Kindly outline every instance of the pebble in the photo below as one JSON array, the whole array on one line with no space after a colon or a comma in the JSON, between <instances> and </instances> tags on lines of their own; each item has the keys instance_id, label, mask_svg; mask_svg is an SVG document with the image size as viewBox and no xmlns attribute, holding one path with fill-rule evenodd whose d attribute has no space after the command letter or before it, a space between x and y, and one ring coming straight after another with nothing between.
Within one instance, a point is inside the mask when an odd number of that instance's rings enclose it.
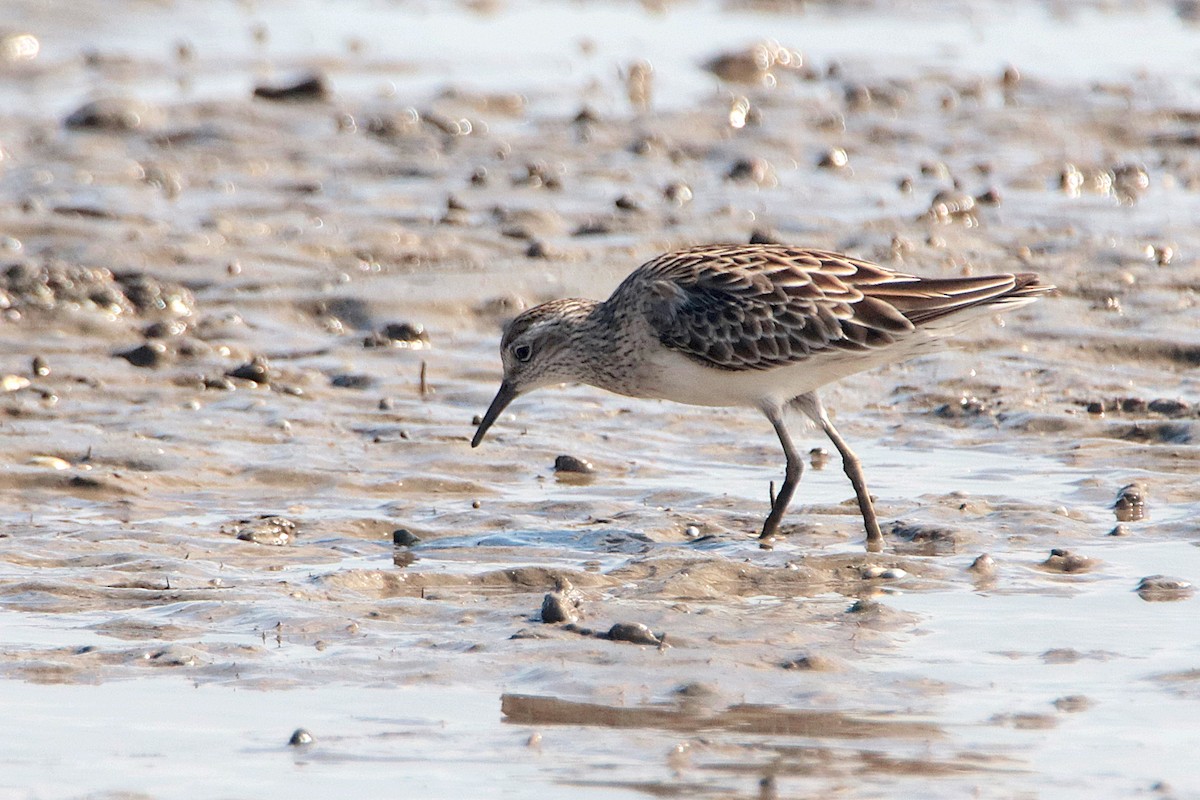
<instances>
[{"instance_id":1,"label":"pebble","mask_svg":"<svg viewBox=\"0 0 1200 800\"><path fill-rule=\"evenodd\" d=\"M1145 518L1147 513L1146 504L1148 491L1144 484L1134 482L1121 488L1112 507L1114 514L1119 522L1139 521Z\"/></svg>"},{"instance_id":2,"label":"pebble","mask_svg":"<svg viewBox=\"0 0 1200 800\"><path fill-rule=\"evenodd\" d=\"M675 181L667 184L662 191L663 198L669 202L679 206L685 205L692 201L694 195L691 187L687 184L679 181Z\"/></svg>"},{"instance_id":3,"label":"pebble","mask_svg":"<svg viewBox=\"0 0 1200 800\"><path fill-rule=\"evenodd\" d=\"M160 368L170 361L170 352L165 344L160 341L150 341L129 350L116 353L117 357L123 358L136 367L154 369Z\"/></svg>"},{"instance_id":4,"label":"pebble","mask_svg":"<svg viewBox=\"0 0 1200 800\"><path fill-rule=\"evenodd\" d=\"M299 747L310 745L315 742L315 737L307 730L303 728L298 728L292 734L288 742L288 746Z\"/></svg>"},{"instance_id":5,"label":"pebble","mask_svg":"<svg viewBox=\"0 0 1200 800\"><path fill-rule=\"evenodd\" d=\"M180 336L187 331L187 324L180 320L164 320L151 323L145 326L142 330L142 335L148 339L162 339Z\"/></svg>"},{"instance_id":6,"label":"pebble","mask_svg":"<svg viewBox=\"0 0 1200 800\"><path fill-rule=\"evenodd\" d=\"M1192 407L1186 401L1174 399L1156 399L1151 401L1147 405L1147 409L1151 412L1173 417L1186 415Z\"/></svg>"},{"instance_id":7,"label":"pebble","mask_svg":"<svg viewBox=\"0 0 1200 800\"><path fill-rule=\"evenodd\" d=\"M615 623L603 637L615 641L624 641L639 644L660 646L664 644L664 638L654 633L645 625L641 623Z\"/></svg>"},{"instance_id":8,"label":"pebble","mask_svg":"<svg viewBox=\"0 0 1200 800\"><path fill-rule=\"evenodd\" d=\"M225 373L228 377L246 380L262 385L269 385L272 377L270 367L266 358L262 356L254 356L251 361L245 363L236 368Z\"/></svg>"},{"instance_id":9,"label":"pebble","mask_svg":"<svg viewBox=\"0 0 1200 800\"><path fill-rule=\"evenodd\" d=\"M727 173L729 180L751 182L761 185L773 182L771 165L764 159L756 157L739 159L732 164Z\"/></svg>"},{"instance_id":10,"label":"pebble","mask_svg":"<svg viewBox=\"0 0 1200 800\"><path fill-rule=\"evenodd\" d=\"M380 331L369 334L363 341L363 346L368 348L379 347L395 347L413 349L424 349L430 345L430 338L424 326L419 323L400 322L386 324Z\"/></svg>"},{"instance_id":11,"label":"pebble","mask_svg":"<svg viewBox=\"0 0 1200 800\"><path fill-rule=\"evenodd\" d=\"M541 607L541 621L548 624L567 623L576 622L579 618L580 601L568 592L556 591L545 595Z\"/></svg>"},{"instance_id":12,"label":"pebble","mask_svg":"<svg viewBox=\"0 0 1200 800\"><path fill-rule=\"evenodd\" d=\"M967 570L983 576L989 576L995 573L996 569L996 562L989 554L985 553L976 557Z\"/></svg>"},{"instance_id":13,"label":"pebble","mask_svg":"<svg viewBox=\"0 0 1200 800\"><path fill-rule=\"evenodd\" d=\"M845 149L839 147L835 147L828 150L821 155L817 162L817 167L828 169L842 169L848 166L848 155Z\"/></svg>"},{"instance_id":14,"label":"pebble","mask_svg":"<svg viewBox=\"0 0 1200 800\"><path fill-rule=\"evenodd\" d=\"M295 79L287 83L276 85L261 84L255 87L253 94L256 98L274 101L285 101L308 102L325 100L328 96L329 91L324 78L320 74L311 73Z\"/></svg>"},{"instance_id":15,"label":"pebble","mask_svg":"<svg viewBox=\"0 0 1200 800\"><path fill-rule=\"evenodd\" d=\"M392 536L393 545L397 547L413 547L421 542L420 538L407 529L401 528L393 531Z\"/></svg>"},{"instance_id":16,"label":"pebble","mask_svg":"<svg viewBox=\"0 0 1200 800\"><path fill-rule=\"evenodd\" d=\"M588 461L569 455L560 455L555 460L554 467L555 473L566 473L589 474L594 473L594 466Z\"/></svg>"},{"instance_id":17,"label":"pebble","mask_svg":"<svg viewBox=\"0 0 1200 800\"><path fill-rule=\"evenodd\" d=\"M31 386L31 382L27 377L11 374L5 374L0 380L0 391L7 393L18 391Z\"/></svg>"},{"instance_id":18,"label":"pebble","mask_svg":"<svg viewBox=\"0 0 1200 800\"><path fill-rule=\"evenodd\" d=\"M45 359L40 356L34 356L31 361L31 373L36 377L45 377L49 375L51 370Z\"/></svg>"},{"instance_id":19,"label":"pebble","mask_svg":"<svg viewBox=\"0 0 1200 800\"><path fill-rule=\"evenodd\" d=\"M113 132L127 132L139 129L158 117L158 112L143 102L126 97L107 97L85 103L65 118L64 123L65 127L76 130L95 130Z\"/></svg>"},{"instance_id":20,"label":"pebble","mask_svg":"<svg viewBox=\"0 0 1200 800\"><path fill-rule=\"evenodd\" d=\"M360 390L364 390L371 387L375 379L368 375L362 374L339 374L330 377L330 385L336 388L342 388Z\"/></svg>"},{"instance_id":21,"label":"pebble","mask_svg":"<svg viewBox=\"0 0 1200 800\"><path fill-rule=\"evenodd\" d=\"M1049 557L1040 565L1049 570L1066 574L1086 572L1090 570L1096 565L1095 561L1086 557L1074 554L1067 550L1059 548L1051 549Z\"/></svg>"}]
</instances>

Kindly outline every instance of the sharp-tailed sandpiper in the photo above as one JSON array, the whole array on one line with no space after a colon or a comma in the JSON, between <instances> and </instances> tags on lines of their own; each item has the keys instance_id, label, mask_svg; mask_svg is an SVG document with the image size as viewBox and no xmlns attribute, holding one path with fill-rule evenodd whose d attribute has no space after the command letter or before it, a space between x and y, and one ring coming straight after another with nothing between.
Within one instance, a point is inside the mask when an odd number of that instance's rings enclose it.
<instances>
[{"instance_id":1,"label":"sharp-tailed sandpiper","mask_svg":"<svg viewBox=\"0 0 1200 800\"><path fill-rule=\"evenodd\" d=\"M775 535L802 473L803 463L784 422L784 409L795 407L820 427L838 450L857 497L871 550L881 547L882 536L859 460L830 421L816 392L820 387L855 373L923 353L971 318L1028 304L1053 288L1030 273L925 279L835 252L775 245L708 245L666 253L634 270L604 302L582 299L558 299L525 311L508 325L500 342L504 377L471 442L476 447L501 413L518 395L553 383L581 382L630 397L666 399L690 405L755 407L764 413L775 429L786 456L785 477L760 532L763 539Z\"/></svg>"}]
</instances>

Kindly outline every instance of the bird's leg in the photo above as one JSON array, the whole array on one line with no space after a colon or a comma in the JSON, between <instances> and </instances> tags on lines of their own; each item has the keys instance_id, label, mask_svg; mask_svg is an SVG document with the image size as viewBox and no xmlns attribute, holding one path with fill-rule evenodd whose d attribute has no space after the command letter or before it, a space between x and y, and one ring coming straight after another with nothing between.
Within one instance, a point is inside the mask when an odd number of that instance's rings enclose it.
<instances>
[{"instance_id":1,"label":"bird's leg","mask_svg":"<svg viewBox=\"0 0 1200 800\"><path fill-rule=\"evenodd\" d=\"M814 391L796 398L794 402L809 418L819 425L838 450L842 458L844 471L854 488L867 535L867 549L877 553L882 547L883 538L863 474L861 462L833 425Z\"/></svg>"},{"instance_id":2,"label":"bird's leg","mask_svg":"<svg viewBox=\"0 0 1200 800\"><path fill-rule=\"evenodd\" d=\"M795 448L784 422L781 407L767 404L762 410L773 425L784 451L786 459L785 477L777 495L774 490L774 483L771 484L771 510L764 523L760 538L768 538L776 534L781 520L792 497L803 471L803 463Z\"/></svg>"}]
</instances>

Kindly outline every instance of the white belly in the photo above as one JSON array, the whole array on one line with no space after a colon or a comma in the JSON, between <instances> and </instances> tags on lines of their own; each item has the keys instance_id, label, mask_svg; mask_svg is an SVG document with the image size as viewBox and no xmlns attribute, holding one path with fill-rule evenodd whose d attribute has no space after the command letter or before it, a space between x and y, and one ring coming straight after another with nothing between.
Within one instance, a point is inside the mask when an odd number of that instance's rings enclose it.
<instances>
[{"instance_id":1,"label":"white belly","mask_svg":"<svg viewBox=\"0 0 1200 800\"><path fill-rule=\"evenodd\" d=\"M861 353L829 351L797 363L769 370L720 370L703 365L676 351L657 348L644 359L637 392L625 392L635 396L661 398L692 405L761 407L766 402L780 404L850 375L888 363L895 363L931 349L934 339L919 333L909 339L878 350Z\"/></svg>"}]
</instances>

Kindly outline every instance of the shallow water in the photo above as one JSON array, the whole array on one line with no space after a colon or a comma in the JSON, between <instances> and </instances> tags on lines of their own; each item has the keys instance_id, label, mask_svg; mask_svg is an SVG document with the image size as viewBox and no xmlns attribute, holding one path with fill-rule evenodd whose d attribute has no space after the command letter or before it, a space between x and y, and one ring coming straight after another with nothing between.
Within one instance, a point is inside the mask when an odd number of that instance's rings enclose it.
<instances>
[{"instance_id":1,"label":"shallow water","mask_svg":"<svg viewBox=\"0 0 1200 800\"><path fill-rule=\"evenodd\" d=\"M71 10L18 1L0 30L0 291L0 404L2 427L0 538L0 797L103 796L659 796L1188 797L1200 791L1193 757L1200 648L1193 633L1200 564L1200 261L1200 168L1195 139L1200 32L1183 3L1127 8L945 3L923 9L770 4L341 4L295 1L252 4L74 4ZM792 243L839 248L926 276L1032 270L1061 287L1055 296L964 333L956 349L855 377L822 393L865 465L888 540L883 554L866 555L852 492L835 457L807 471L778 544L765 551L754 538L783 461L768 424L755 412L631 400L576 386L519 398L476 451L468 440L498 381L500 325L527 304L570 293L602 298L636 264L674 245L748 239L753 231ZM700 65L769 39L803 54L805 68L725 81ZM326 97L276 104L250 95L307 69L325 77ZM929 213L936 193L957 186L974 197L994 188L1001 201L948 219ZM574 626L541 623L542 597L566 580L582 616ZM123 97L97 125L69 128L64 118L96 95ZM552 464L564 452L595 464L587 479L556 476ZM385 325L421 323L428 338L386 347ZM36 58L14 56L14 31L37 35ZM1150 575L1179 579L1181 588L1134 591ZM654 64L650 84L627 80L641 58ZM841 147L847 168L817 166ZM316 743L286 744L301 725ZM422 541L394 548L399 527ZM829 445L806 430L804 448Z\"/></svg>"}]
</instances>

